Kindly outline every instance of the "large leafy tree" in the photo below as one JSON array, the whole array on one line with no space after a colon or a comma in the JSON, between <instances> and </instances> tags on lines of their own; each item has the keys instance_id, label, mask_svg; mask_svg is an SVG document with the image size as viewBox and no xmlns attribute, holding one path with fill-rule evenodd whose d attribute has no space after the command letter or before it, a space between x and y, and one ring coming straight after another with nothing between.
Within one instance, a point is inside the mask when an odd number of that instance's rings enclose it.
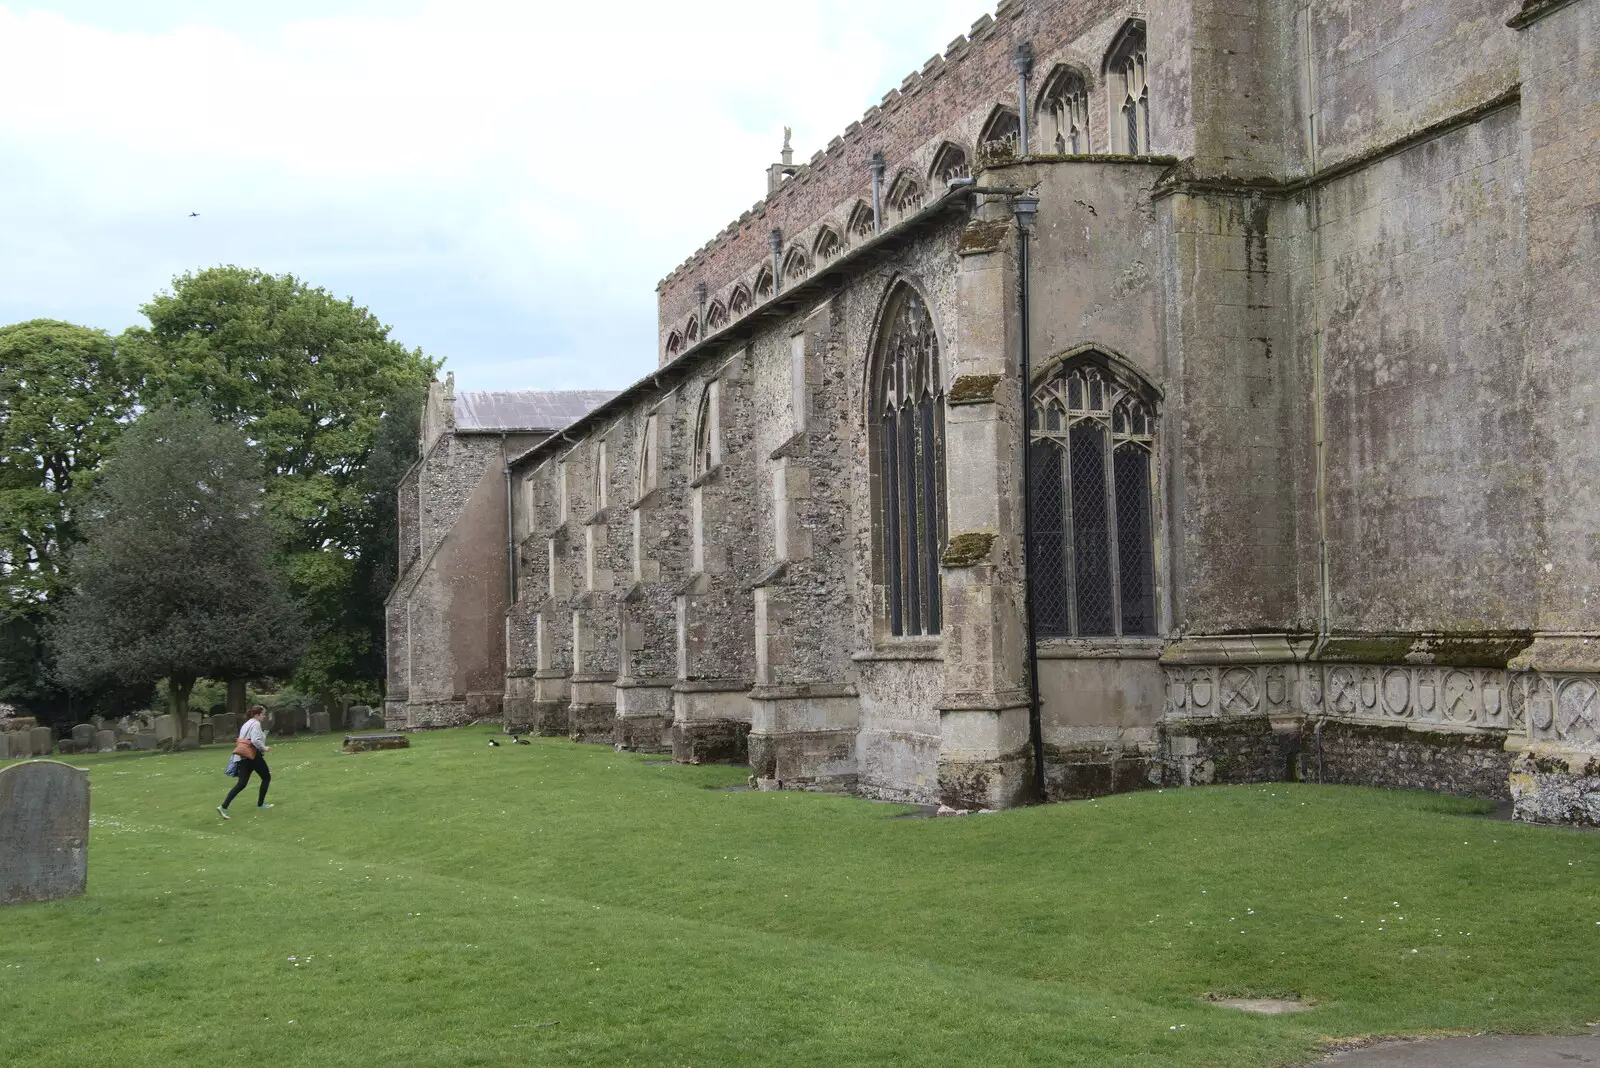
<instances>
[{"instance_id":1,"label":"large leafy tree","mask_svg":"<svg viewBox=\"0 0 1600 1068\"><path fill-rule=\"evenodd\" d=\"M296 279L233 267L217 267L181 277L142 309L151 326L124 334L122 344L143 374L147 397L205 406L216 418L239 427L266 460L266 508L280 533L287 567L315 640L299 674L307 684L328 690L381 674L382 608L357 594L382 540L374 510L382 500L365 474L384 415L424 388L435 370L434 362L388 338L388 328L363 308Z\"/></svg>"},{"instance_id":2,"label":"large leafy tree","mask_svg":"<svg viewBox=\"0 0 1600 1068\"><path fill-rule=\"evenodd\" d=\"M59 677L77 690L166 679L182 737L192 685L198 677L244 678L285 670L301 652L301 627L284 575L275 563L275 534L265 517L260 459L237 429L217 424L202 410L166 408L142 415L123 436L104 471L83 518L85 539L72 558L73 589L61 607L52 632Z\"/></svg>"},{"instance_id":3,"label":"large leafy tree","mask_svg":"<svg viewBox=\"0 0 1600 1068\"><path fill-rule=\"evenodd\" d=\"M84 487L135 408L137 379L104 331L48 320L34 320L0 328L0 581L4 582L8 615L36 617L60 593L64 555L75 540L75 511Z\"/></svg>"}]
</instances>

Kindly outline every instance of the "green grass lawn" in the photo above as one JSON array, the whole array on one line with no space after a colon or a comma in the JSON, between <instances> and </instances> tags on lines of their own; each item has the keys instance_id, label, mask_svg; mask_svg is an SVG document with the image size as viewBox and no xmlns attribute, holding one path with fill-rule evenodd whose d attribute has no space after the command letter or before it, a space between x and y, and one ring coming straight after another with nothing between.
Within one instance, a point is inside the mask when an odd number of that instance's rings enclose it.
<instances>
[{"instance_id":1,"label":"green grass lawn","mask_svg":"<svg viewBox=\"0 0 1600 1068\"><path fill-rule=\"evenodd\" d=\"M717 790L744 782L743 768L685 767L556 740L490 749L483 727L416 735L411 750L343 756L331 736L274 745L274 810L256 811L253 784L225 824L216 817L227 750L69 758L92 772L93 819L87 896L0 911L0 1065L732 1065L1277 1065L1308 1060L1329 1037L1445 1031L1570 1032L1600 1017L1600 835L1474 819L1474 803L1420 794L1282 784L1156 792L957 819L894 819L908 809L831 796ZM1258 1018L1204 1003L1203 994L1291 993L1319 1003L1310 1013Z\"/></svg>"}]
</instances>

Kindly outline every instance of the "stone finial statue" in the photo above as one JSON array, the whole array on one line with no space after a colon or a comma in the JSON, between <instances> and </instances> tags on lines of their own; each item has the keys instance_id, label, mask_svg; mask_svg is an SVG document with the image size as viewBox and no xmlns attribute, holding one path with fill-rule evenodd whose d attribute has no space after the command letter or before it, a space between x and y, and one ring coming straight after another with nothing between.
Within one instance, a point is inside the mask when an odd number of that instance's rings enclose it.
<instances>
[{"instance_id":1,"label":"stone finial statue","mask_svg":"<svg viewBox=\"0 0 1600 1068\"><path fill-rule=\"evenodd\" d=\"M788 165L792 164L793 151L791 146L792 128L785 125L783 143L781 153L781 159L783 164Z\"/></svg>"}]
</instances>

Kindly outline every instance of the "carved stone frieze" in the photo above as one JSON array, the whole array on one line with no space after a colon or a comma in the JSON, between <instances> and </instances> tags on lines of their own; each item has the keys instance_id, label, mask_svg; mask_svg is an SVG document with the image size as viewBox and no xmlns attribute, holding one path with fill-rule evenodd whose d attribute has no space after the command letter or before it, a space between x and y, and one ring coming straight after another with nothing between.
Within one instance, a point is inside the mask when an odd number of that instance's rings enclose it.
<instances>
[{"instance_id":1,"label":"carved stone frieze","mask_svg":"<svg viewBox=\"0 0 1600 1068\"><path fill-rule=\"evenodd\" d=\"M1431 729L1504 731L1513 738L1585 750L1600 750L1600 676L1431 665L1292 663L1166 664L1164 719L1172 720L1287 714L1318 715L1355 722Z\"/></svg>"}]
</instances>

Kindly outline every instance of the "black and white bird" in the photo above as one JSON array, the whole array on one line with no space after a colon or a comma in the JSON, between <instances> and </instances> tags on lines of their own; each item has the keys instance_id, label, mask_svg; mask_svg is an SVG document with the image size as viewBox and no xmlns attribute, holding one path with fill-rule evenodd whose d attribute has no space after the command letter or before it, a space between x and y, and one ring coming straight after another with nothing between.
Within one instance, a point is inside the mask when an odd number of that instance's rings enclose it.
<instances>
[{"instance_id":1,"label":"black and white bird","mask_svg":"<svg viewBox=\"0 0 1600 1068\"><path fill-rule=\"evenodd\" d=\"M492 738L488 740L489 746L495 747L499 747L501 743L496 740Z\"/></svg>"},{"instance_id":2,"label":"black and white bird","mask_svg":"<svg viewBox=\"0 0 1600 1068\"><path fill-rule=\"evenodd\" d=\"M516 735L512 735L512 743L516 745L530 745L531 743L526 739Z\"/></svg>"}]
</instances>

